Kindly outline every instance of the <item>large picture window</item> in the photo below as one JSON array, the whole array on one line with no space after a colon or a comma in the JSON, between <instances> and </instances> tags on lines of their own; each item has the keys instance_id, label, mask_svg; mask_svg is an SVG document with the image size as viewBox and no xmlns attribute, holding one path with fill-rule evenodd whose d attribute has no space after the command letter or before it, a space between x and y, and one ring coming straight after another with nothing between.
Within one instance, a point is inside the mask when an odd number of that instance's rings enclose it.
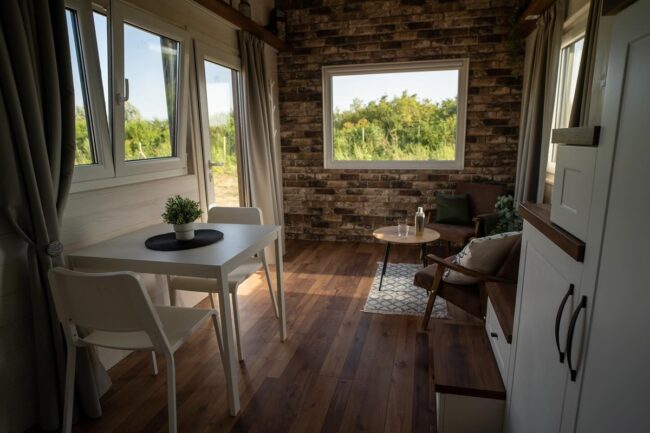
<instances>
[{"instance_id":1,"label":"large picture window","mask_svg":"<svg viewBox=\"0 0 650 433\"><path fill-rule=\"evenodd\" d=\"M468 60L458 60L323 67L324 147L324 168L415 169L458 169L463 168Z\"/></svg>"}]
</instances>

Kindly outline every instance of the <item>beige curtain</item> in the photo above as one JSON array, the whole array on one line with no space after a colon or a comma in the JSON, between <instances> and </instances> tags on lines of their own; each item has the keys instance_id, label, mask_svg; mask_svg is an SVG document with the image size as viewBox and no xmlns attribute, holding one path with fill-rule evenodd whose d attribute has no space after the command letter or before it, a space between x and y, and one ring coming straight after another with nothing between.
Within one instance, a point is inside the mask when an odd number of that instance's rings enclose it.
<instances>
[{"instance_id":1,"label":"beige curtain","mask_svg":"<svg viewBox=\"0 0 650 433\"><path fill-rule=\"evenodd\" d=\"M522 105L520 125L517 170L515 182L515 198L518 202L531 201L541 201L543 190L550 136L550 131L558 63L563 24L566 12L566 0L558 0L538 19L534 33L528 37L533 38L526 52L526 63L522 96Z\"/></svg>"},{"instance_id":2,"label":"beige curtain","mask_svg":"<svg viewBox=\"0 0 650 433\"><path fill-rule=\"evenodd\" d=\"M602 12L602 0L591 0L586 30L583 51L580 64L576 87L569 124L572 127L587 126L588 120L591 93L596 54L596 48L600 23L600 19Z\"/></svg>"},{"instance_id":3,"label":"beige curtain","mask_svg":"<svg viewBox=\"0 0 650 433\"><path fill-rule=\"evenodd\" d=\"M53 430L59 427L62 410L62 391L65 363L65 344L55 312L47 280L47 272L51 267L63 264L59 229L74 167L75 145L75 112L71 65L63 0L2 0L0 4L0 214L22 239L28 252L22 268L30 270L24 278L30 292L34 352L40 426L45 430ZM92 351L80 349L78 354L77 399L87 416L96 417L102 414L98 398L111 385L108 376Z\"/></svg>"},{"instance_id":4,"label":"beige curtain","mask_svg":"<svg viewBox=\"0 0 650 433\"><path fill-rule=\"evenodd\" d=\"M274 132L274 118L271 89L269 82L263 42L250 34L239 31L239 43L241 59L241 90L242 94L241 115L242 169L245 201L247 205L259 207L262 211L265 224L274 224L284 226L283 202L279 153Z\"/></svg>"}]
</instances>

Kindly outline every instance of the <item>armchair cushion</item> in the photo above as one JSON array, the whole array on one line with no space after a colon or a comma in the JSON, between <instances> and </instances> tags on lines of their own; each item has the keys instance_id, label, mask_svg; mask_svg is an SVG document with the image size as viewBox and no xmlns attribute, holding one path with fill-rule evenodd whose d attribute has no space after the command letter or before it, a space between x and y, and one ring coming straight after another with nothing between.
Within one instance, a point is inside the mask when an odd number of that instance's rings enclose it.
<instances>
[{"instance_id":1,"label":"armchair cushion","mask_svg":"<svg viewBox=\"0 0 650 433\"><path fill-rule=\"evenodd\" d=\"M458 285L441 281L437 291L437 295L473 315L480 318L482 309L480 298L480 293L478 284L468 285ZM432 290L433 285L438 264L432 264L417 272L414 279L414 285L423 288L428 291ZM453 256L446 259L451 260Z\"/></svg>"},{"instance_id":2,"label":"armchair cushion","mask_svg":"<svg viewBox=\"0 0 650 433\"><path fill-rule=\"evenodd\" d=\"M471 270L490 275L494 275L504 263L510 252L513 246L521 237L520 232L509 232L485 237L472 239L468 245L452 259L452 262L460 265ZM453 284L460 285L470 285L479 283L479 279L473 276L469 276L453 270L447 269L443 275L443 281Z\"/></svg>"},{"instance_id":3,"label":"armchair cushion","mask_svg":"<svg viewBox=\"0 0 650 433\"><path fill-rule=\"evenodd\" d=\"M436 197L436 203L437 209L435 222L438 223L464 225L471 225L472 219L470 204L470 198L468 194L455 195L449 194L438 194Z\"/></svg>"},{"instance_id":4,"label":"armchair cushion","mask_svg":"<svg viewBox=\"0 0 650 433\"><path fill-rule=\"evenodd\" d=\"M475 236L475 227L473 226L458 225L435 223L430 223L425 225L426 227L434 230L440 233L440 239L451 242L455 244L465 245L471 237Z\"/></svg>"}]
</instances>

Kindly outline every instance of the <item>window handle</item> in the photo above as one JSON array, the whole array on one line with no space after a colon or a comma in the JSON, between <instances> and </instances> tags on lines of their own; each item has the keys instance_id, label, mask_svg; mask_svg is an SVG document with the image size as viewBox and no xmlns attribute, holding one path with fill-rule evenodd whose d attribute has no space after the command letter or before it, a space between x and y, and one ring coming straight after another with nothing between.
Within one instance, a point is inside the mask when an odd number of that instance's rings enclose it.
<instances>
[{"instance_id":1,"label":"window handle","mask_svg":"<svg viewBox=\"0 0 650 433\"><path fill-rule=\"evenodd\" d=\"M129 100L130 91L129 88L129 79L125 77L124 82L124 92L123 94L119 94L117 95L118 103L120 104L125 102Z\"/></svg>"},{"instance_id":2,"label":"window handle","mask_svg":"<svg viewBox=\"0 0 650 433\"><path fill-rule=\"evenodd\" d=\"M209 165L207 166L211 168L216 167L220 167L224 166L224 163L222 162L213 162L210 160L208 160L207 164Z\"/></svg>"}]
</instances>

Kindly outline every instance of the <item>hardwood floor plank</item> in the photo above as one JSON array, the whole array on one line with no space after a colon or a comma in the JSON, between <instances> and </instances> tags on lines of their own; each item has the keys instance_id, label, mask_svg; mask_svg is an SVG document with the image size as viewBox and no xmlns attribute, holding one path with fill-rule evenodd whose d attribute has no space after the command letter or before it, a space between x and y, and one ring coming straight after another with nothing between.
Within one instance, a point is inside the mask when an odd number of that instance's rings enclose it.
<instances>
[{"instance_id":1,"label":"hardwood floor plank","mask_svg":"<svg viewBox=\"0 0 650 433\"><path fill-rule=\"evenodd\" d=\"M284 262L287 312L288 340L280 343L278 323L272 309L264 274L258 273L239 287L240 318L245 362L240 364L239 379L242 412L236 417L229 416L223 369L212 326L207 322L176 354L178 420L180 433L276 433L334 433L369 432L394 433L435 431L435 407L433 384L429 367L430 349L426 333L419 332L420 317L381 315L361 312L378 266L383 260L384 245L380 244L289 241ZM133 353L110 370L113 387L101 400L104 414L99 420L85 420L74 427L74 433L145 432L164 433L168 431L167 419L165 362L158 356L160 374L152 377L149 353ZM415 248L396 246L390 254L392 263L417 263L419 251ZM209 305L207 299L200 306Z\"/></svg>"}]
</instances>

